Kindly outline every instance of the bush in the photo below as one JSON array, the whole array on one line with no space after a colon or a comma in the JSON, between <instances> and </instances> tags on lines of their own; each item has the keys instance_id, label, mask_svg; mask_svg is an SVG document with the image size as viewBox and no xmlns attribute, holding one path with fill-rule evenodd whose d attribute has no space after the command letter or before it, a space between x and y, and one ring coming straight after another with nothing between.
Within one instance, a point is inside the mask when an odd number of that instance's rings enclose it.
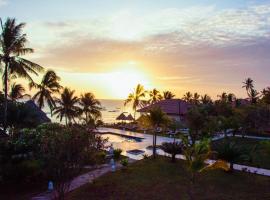
<instances>
[{"instance_id":1,"label":"bush","mask_svg":"<svg viewBox=\"0 0 270 200\"><path fill-rule=\"evenodd\" d=\"M114 159L119 160L122 152L122 149L116 149L113 151L113 155Z\"/></svg>"},{"instance_id":2,"label":"bush","mask_svg":"<svg viewBox=\"0 0 270 200\"><path fill-rule=\"evenodd\" d=\"M175 162L175 157L177 154L181 154L182 152L182 150L183 146L181 142L175 142L171 143L166 142L162 143L161 148L163 151L169 154L171 154L171 159L172 157L171 161L174 162Z\"/></svg>"},{"instance_id":3,"label":"bush","mask_svg":"<svg viewBox=\"0 0 270 200\"><path fill-rule=\"evenodd\" d=\"M120 161L121 164L125 169L128 165L128 160L129 159L125 158Z\"/></svg>"}]
</instances>

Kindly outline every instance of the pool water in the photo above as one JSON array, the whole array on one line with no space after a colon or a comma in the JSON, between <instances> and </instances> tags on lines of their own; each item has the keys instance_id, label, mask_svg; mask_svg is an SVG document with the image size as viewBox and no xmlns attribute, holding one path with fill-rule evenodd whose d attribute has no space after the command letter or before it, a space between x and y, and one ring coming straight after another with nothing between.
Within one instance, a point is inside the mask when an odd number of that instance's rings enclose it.
<instances>
[{"instance_id":1,"label":"pool water","mask_svg":"<svg viewBox=\"0 0 270 200\"><path fill-rule=\"evenodd\" d=\"M108 138L108 144L106 145L113 145L113 149L119 148L123 150L122 154L131 158L138 160L142 159L144 154L148 155L148 156L152 155L152 149L146 148L152 145L153 137L152 135L133 132L110 128L100 128L97 130L101 133L105 133L101 135L104 138ZM161 145L164 142L173 142L173 138L157 136L157 145ZM128 152L133 152L132 150L140 150L145 153L136 154L130 153ZM164 153L161 149L157 149L157 153L161 155L164 155ZM109 133L115 133L113 134L107 134Z\"/></svg>"}]
</instances>

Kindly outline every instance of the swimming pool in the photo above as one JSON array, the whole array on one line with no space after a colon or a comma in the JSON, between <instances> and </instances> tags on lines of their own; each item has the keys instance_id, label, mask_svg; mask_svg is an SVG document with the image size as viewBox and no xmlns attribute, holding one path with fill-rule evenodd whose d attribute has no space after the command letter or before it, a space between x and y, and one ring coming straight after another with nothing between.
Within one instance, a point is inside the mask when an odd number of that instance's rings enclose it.
<instances>
[{"instance_id":1,"label":"swimming pool","mask_svg":"<svg viewBox=\"0 0 270 200\"><path fill-rule=\"evenodd\" d=\"M101 133L105 133L101 135L104 138L108 138L108 145L112 144L114 149L115 148L119 148L123 150L122 154L131 158L138 160L142 159L144 154L148 155L148 156L152 155L152 151L151 149L147 149L147 147L152 145L153 136L149 134L136 133L136 132L122 130L110 128L100 128L97 130ZM157 145L161 145L164 142L173 142L173 138L158 136L157 137ZM138 149L139 150L143 151L145 153L135 154L129 153L130 151ZM157 149L157 153L161 155L165 154L161 149ZM175 140L179 142L179 139Z\"/></svg>"}]
</instances>

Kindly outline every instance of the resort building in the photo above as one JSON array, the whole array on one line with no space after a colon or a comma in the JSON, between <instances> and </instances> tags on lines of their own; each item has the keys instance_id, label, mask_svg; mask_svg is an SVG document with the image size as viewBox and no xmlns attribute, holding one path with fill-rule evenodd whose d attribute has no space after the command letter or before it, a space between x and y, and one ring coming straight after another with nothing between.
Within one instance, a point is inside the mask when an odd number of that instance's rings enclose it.
<instances>
[{"instance_id":1,"label":"resort building","mask_svg":"<svg viewBox=\"0 0 270 200\"><path fill-rule=\"evenodd\" d=\"M148 113L152 108L156 107L160 107L162 111L166 113L169 116L177 121L185 121L185 117L190 106L190 104L183 100L179 99L171 99L167 100L162 100L156 103L149 105L138 110L137 111L137 112L144 113Z\"/></svg>"}]
</instances>

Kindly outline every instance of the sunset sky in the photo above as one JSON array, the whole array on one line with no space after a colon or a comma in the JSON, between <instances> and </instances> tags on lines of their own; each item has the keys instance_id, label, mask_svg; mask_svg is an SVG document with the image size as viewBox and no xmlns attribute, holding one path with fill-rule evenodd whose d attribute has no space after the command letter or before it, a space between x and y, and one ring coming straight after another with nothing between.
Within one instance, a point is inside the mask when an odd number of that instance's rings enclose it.
<instances>
[{"instance_id":1,"label":"sunset sky","mask_svg":"<svg viewBox=\"0 0 270 200\"><path fill-rule=\"evenodd\" d=\"M235 93L239 97L245 97L245 92L242 88L242 81L249 76L255 80L257 90L261 91L263 87L270 86L270 1L224 0L120 0L0 0L0 13L1 18L14 17L19 21L28 23L24 31L28 34L29 45L37 51L29 58L47 68L53 69L62 77L62 84L76 90L78 94L88 91L94 92L98 98L125 98L138 82L142 84L148 89L171 90L180 98L186 91L198 92L202 94L207 93L214 98L223 91Z\"/></svg>"}]
</instances>

